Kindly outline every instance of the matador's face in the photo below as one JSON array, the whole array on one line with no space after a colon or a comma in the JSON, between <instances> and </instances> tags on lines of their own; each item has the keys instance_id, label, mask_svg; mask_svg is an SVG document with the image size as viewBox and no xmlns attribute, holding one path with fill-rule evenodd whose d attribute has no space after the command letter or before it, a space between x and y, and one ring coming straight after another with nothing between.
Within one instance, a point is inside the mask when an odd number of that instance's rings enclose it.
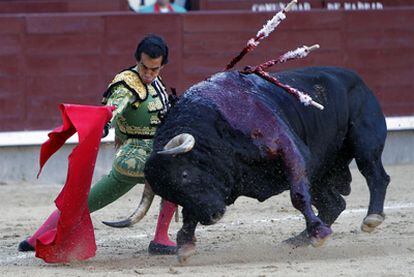
<instances>
[{"instance_id":1,"label":"matador's face","mask_svg":"<svg viewBox=\"0 0 414 277\"><path fill-rule=\"evenodd\" d=\"M146 54L145 53L141 53L141 57L140 61L137 61L137 67L136 67L139 75L141 79L145 84L149 84L152 83L159 74L163 66L162 65L163 57L161 56L157 58L152 58Z\"/></svg>"}]
</instances>

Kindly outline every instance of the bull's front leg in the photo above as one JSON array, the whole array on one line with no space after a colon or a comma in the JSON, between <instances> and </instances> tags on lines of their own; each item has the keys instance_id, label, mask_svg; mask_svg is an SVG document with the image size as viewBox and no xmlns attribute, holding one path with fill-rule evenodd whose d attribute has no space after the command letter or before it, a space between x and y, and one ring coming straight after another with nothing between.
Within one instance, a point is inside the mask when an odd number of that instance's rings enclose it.
<instances>
[{"instance_id":1,"label":"bull's front leg","mask_svg":"<svg viewBox=\"0 0 414 277\"><path fill-rule=\"evenodd\" d=\"M311 206L311 198L308 180L304 177L299 180L292 183L290 191L291 199L293 206L297 209L303 214L306 221L306 233L309 238L309 242L315 247L319 247L323 244L325 240L332 232L331 228L323 222L320 218L316 216Z\"/></svg>"},{"instance_id":2,"label":"bull's front leg","mask_svg":"<svg viewBox=\"0 0 414 277\"><path fill-rule=\"evenodd\" d=\"M278 153L282 155L289 180L291 185L290 190L291 201L294 207L302 213L306 221L306 236L311 244L316 247L321 246L325 240L332 232L331 228L318 217L315 214L312 208L310 186L310 184L307 173L305 160L295 143L291 140L289 136L281 136L280 139L282 147L279 149Z\"/></svg>"},{"instance_id":3,"label":"bull's front leg","mask_svg":"<svg viewBox=\"0 0 414 277\"><path fill-rule=\"evenodd\" d=\"M196 240L195 235L195 230L198 223L197 221L192 219L184 208L183 213L183 225L177 234L177 245L178 249L177 253L177 257L180 264L184 264L190 256L194 255L195 253Z\"/></svg>"}]
</instances>

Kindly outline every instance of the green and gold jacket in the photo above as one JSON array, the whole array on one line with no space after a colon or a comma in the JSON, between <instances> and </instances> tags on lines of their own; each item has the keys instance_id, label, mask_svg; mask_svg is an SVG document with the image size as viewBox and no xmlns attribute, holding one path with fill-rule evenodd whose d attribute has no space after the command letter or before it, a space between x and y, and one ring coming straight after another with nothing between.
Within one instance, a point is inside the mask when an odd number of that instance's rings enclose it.
<instances>
[{"instance_id":1,"label":"green and gold jacket","mask_svg":"<svg viewBox=\"0 0 414 277\"><path fill-rule=\"evenodd\" d=\"M151 84L147 85L142 82L136 70L132 67L121 72L115 76L114 80L110 83L102 101L103 104L117 107L115 108L111 122L112 126L115 127L115 134L122 142L129 138L151 139L155 134L156 128L161 122L162 117L165 115L169 108L168 97L165 86L162 82L160 77L157 77Z\"/></svg>"}]
</instances>

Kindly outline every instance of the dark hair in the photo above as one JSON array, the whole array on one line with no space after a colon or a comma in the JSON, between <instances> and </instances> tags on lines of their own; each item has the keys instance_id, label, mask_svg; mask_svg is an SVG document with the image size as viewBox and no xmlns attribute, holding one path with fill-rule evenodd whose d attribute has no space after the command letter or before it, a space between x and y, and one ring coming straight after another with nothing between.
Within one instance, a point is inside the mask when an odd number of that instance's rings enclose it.
<instances>
[{"instance_id":1,"label":"dark hair","mask_svg":"<svg viewBox=\"0 0 414 277\"><path fill-rule=\"evenodd\" d=\"M168 63L168 47L164 40L160 36L154 35L148 35L139 43L135 52L135 59L140 62L141 56L142 52L143 53L147 54L150 58L154 59L163 56L162 65L164 65Z\"/></svg>"}]
</instances>

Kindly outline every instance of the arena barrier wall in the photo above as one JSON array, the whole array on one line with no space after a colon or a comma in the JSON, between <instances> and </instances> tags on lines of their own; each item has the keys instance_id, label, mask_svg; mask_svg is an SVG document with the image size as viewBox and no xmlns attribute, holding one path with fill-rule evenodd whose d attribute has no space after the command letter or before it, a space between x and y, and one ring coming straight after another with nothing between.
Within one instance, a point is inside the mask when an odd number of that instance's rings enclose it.
<instances>
[{"instance_id":1,"label":"arena barrier wall","mask_svg":"<svg viewBox=\"0 0 414 277\"><path fill-rule=\"evenodd\" d=\"M171 50L171 62L165 69L163 76L169 86L176 87L180 93L191 85L221 70L274 13L228 12L197 12L185 14L151 15L142 15L126 12L99 13L19 14L0 14L0 116L0 134L6 142L0 148L0 182L33 180L38 168L37 164L39 144L45 140L47 131L61 124L58 103L99 104L103 92L115 73L134 63L133 54L137 42L142 36L155 30L166 38ZM303 45L320 44L322 48L304 60L290 62L274 68L276 70L315 65L331 65L347 67L358 72L377 96L386 115L399 125L404 124L402 118L411 118L414 114L413 74L414 64L414 9L408 7L369 11L336 11L318 10L306 12L292 12L273 34L241 62L238 68L263 62L277 57L284 52ZM386 163L402 163L413 162L414 130L390 130L384 155ZM39 182L63 182L67 155L74 144L68 144L60 154L48 163ZM106 173L111 163L113 151L111 141L103 143L95 172L98 177ZM37 143L4 145L11 141L20 141L11 134L29 138L35 132L41 132Z\"/></svg>"},{"instance_id":2,"label":"arena barrier wall","mask_svg":"<svg viewBox=\"0 0 414 277\"><path fill-rule=\"evenodd\" d=\"M170 46L171 58L162 75L168 85L176 88L181 93L191 85L221 70L244 46L274 13L216 12L196 12L191 14L141 15L130 13L85 13L0 15L0 32L0 123L0 131L47 130L60 124L60 116L57 110L58 103L99 104L102 93L116 72L134 64L133 52L139 39L144 35L159 30L159 34L164 36ZM414 115L413 73L414 66L414 8L397 9L374 11L326 11L292 12L274 33L240 63L239 69L247 65L254 65L277 57L284 52L303 45L321 44L321 48L305 59L275 66L274 70L313 65L328 65L343 66L357 71L377 96L387 116Z\"/></svg>"},{"instance_id":3,"label":"arena barrier wall","mask_svg":"<svg viewBox=\"0 0 414 277\"><path fill-rule=\"evenodd\" d=\"M98 12L129 11L127 0L2 0L0 3L0 13L56 13L79 12ZM393 7L411 6L414 4L412 0L299 0L297 4L293 6L293 10L307 10L318 9L341 10L375 10ZM281 0L277 1L273 0L187 0L190 1L191 10L212 10L216 11L229 10L240 10L257 12L274 11L283 9L290 0Z\"/></svg>"}]
</instances>

